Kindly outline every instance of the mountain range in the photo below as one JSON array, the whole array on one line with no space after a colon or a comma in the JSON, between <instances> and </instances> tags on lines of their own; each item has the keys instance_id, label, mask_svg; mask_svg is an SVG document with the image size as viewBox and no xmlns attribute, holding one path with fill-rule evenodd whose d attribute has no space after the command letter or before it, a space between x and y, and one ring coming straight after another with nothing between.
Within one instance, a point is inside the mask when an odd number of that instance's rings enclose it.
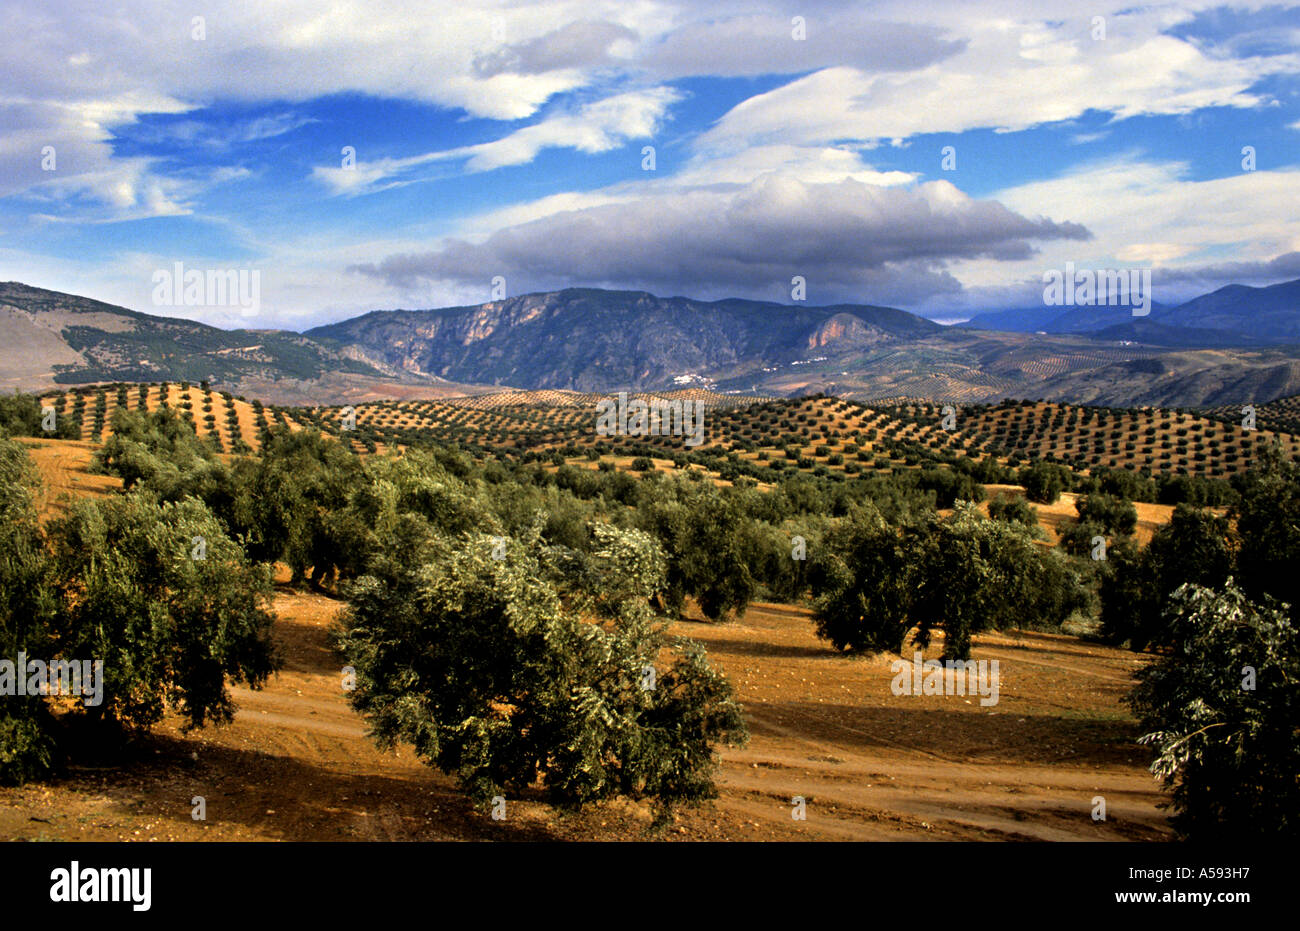
<instances>
[{"instance_id":1,"label":"mountain range","mask_svg":"<svg viewBox=\"0 0 1300 931\"><path fill-rule=\"evenodd\" d=\"M1065 307L1038 306L980 313L960 326L979 329L1048 334L1087 334L1098 340L1135 340L1151 345L1186 347L1261 347L1300 344L1300 279L1259 288L1234 283L1175 306L1153 302L1148 316L1134 317L1128 307L1099 306Z\"/></svg>"},{"instance_id":2,"label":"mountain range","mask_svg":"<svg viewBox=\"0 0 1300 931\"><path fill-rule=\"evenodd\" d=\"M505 387L597 391L707 387L722 391L782 395L821 391L867 400L908 397L960 402L1025 397L1100 404L1186 406L1257 403L1300 392L1300 284L1299 280L1263 288L1232 285L1175 306L1153 304L1150 316L1134 318L1125 307L1036 307L982 313L962 325L946 327L900 309L870 305L805 306L736 299L714 301L585 288L527 294L473 306L377 311L301 333L269 329L226 330L183 319L154 316L86 298L11 282L0 284L0 385L25 391L87 382L189 380L279 403L344 403L383 397L436 397Z\"/></svg>"}]
</instances>

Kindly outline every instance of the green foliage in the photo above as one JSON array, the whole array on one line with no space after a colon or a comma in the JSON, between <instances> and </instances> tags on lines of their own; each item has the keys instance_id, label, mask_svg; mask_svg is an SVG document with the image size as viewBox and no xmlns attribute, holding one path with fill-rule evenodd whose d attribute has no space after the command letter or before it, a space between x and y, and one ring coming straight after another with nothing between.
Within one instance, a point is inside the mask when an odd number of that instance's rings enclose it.
<instances>
[{"instance_id":1,"label":"green foliage","mask_svg":"<svg viewBox=\"0 0 1300 931\"><path fill-rule=\"evenodd\" d=\"M991 519L1017 523L1033 530L1039 529L1039 525L1036 512L1022 497L1013 493L1005 493L991 500L989 504L989 515Z\"/></svg>"},{"instance_id":2,"label":"green foliage","mask_svg":"<svg viewBox=\"0 0 1300 931\"><path fill-rule=\"evenodd\" d=\"M1101 538L1108 547L1113 543L1106 528L1094 521L1081 519L1065 527L1059 534L1059 545L1063 551L1073 556L1084 558L1091 558L1097 538Z\"/></svg>"},{"instance_id":3,"label":"green foliage","mask_svg":"<svg viewBox=\"0 0 1300 931\"><path fill-rule=\"evenodd\" d=\"M1198 507L1209 507L1233 504L1237 498L1237 493L1227 481L1183 475L1162 475L1157 478L1157 491L1156 500L1162 504L1175 505L1183 503Z\"/></svg>"},{"instance_id":4,"label":"green foliage","mask_svg":"<svg viewBox=\"0 0 1300 931\"><path fill-rule=\"evenodd\" d=\"M1132 502L1104 492L1079 497L1075 505L1080 522L1095 525L1101 528L1104 535L1131 535L1136 528L1138 514Z\"/></svg>"},{"instance_id":5,"label":"green foliage","mask_svg":"<svg viewBox=\"0 0 1300 931\"><path fill-rule=\"evenodd\" d=\"M1102 637L1116 644L1128 642L1133 650L1174 645L1175 632L1166 622L1166 612L1173 593L1185 583L1215 588L1221 587L1234 568L1234 546L1228 521L1209 512L1179 504L1168 523L1157 530L1148 546L1140 551L1130 542L1110 547L1100 590Z\"/></svg>"},{"instance_id":6,"label":"green foliage","mask_svg":"<svg viewBox=\"0 0 1300 931\"><path fill-rule=\"evenodd\" d=\"M1101 493L1117 498L1133 501L1153 502L1157 497L1157 482L1150 477L1127 469L1098 469L1093 473L1098 482L1098 489Z\"/></svg>"},{"instance_id":7,"label":"green foliage","mask_svg":"<svg viewBox=\"0 0 1300 931\"><path fill-rule=\"evenodd\" d=\"M1066 467L1043 462L1036 462L1020 471L1019 482L1026 488L1026 498L1037 503L1051 504L1058 500L1062 491L1069 487L1071 474Z\"/></svg>"},{"instance_id":8,"label":"green foliage","mask_svg":"<svg viewBox=\"0 0 1300 931\"><path fill-rule=\"evenodd\" d=\"M1253 599L1268 595L1290 605L1293 619L1300 618L1300 526L1300 464L1283 459L1274 447L1264 449L1257 467L1250 472L1241 484L1241 499L1234 511L1240 544L1236 574L1242 586Z\"/></svg>"},{"instance_id":9,"label":"green foliage","mask_svg":"<svg viewBox=\"0 0 1300 931\"><path fill-rule=\"evenodd\" d=\"M1284 611L1272 604L1255 604L1229 579L1221 592L1189 585L1179 588L1169 603L1172 650L1158 662L1138 672L1139 684L1129 699L1146 733L1141 741L1152 745L1157 754L1151 770L1173 788L1174 825L1183 836L1196 841L1257 843L1262 837L1293 838L1300 832L1300 747L1295 726L1300 717L1300 635Z\"/></svg>"},{"instance_id":10,"label":"green foliage","mask_svg":"<svg viewBox=\"0 0 1300 931\"><path fill-rule=\"evenodd\" d=\"M124 489L129 491L140 484L161 501L178 501L185 497L194 496L210 501L229 498L231 491L228 471L209 446L196 435L193 426L169 408L160 408L151 412L117 408L111 420L112 435L96 452L93 459L94 469L122 478Z\"/></svg>"},{"instance_id":11,"label":"green foliage","mask_svg":"<svg viewBox=\"0 0 1300 931\"><path fill-rule=\"evenodd\" d=\"M716 621L733 612L738 616L743 613L756 590L756 584L746 560L744 540L749 527L749 518L744 517L734 498L725 497L710 485L688 491L677 483L671 487L686 500L660 500L638 510L638 524L658 539L666 554L668 567L664 603L669 610L680 613L686 596L694 596L706 618Z\"/></svg>"},{"instance_id":12,"label":"green foliage","mask_svg":"<svg viewBox=\"0 0 1300 931\"><path fill-rule=\"evenodd\" d=\"M163 504L139 493L104 500L82 499L50 527L62 605L55 627L55 639L61 655L103 660L104 697L101 705L85 709L91 718L143 729L159 722L167 705L177 708L190 728L232 719L233 706L225 686L225 677L259 688L276 665L270 638L270 571L250 564L239 546L225 534L220 523L198 499Z\"/></svg>"},{"instance_id":13,"label":"green foliage","mask_svg":"<svg viewBox=\"0 0 1300 931\"><path fill-rule=\"evenodd\" d=\"M843 537L833 532L827 543L831 554L818 564L814 584L821 589L814 614L818 634L837 648L864 652L899 651L907 630L916 625L916 644L927 647L936 631L944 631L944 659L968 659L972 634L989 629L1056 627L1089 600L1076 571L1064 556L1039 545L1027 528L1013 522L985 520L973 504L959 502L951 516L896 530L874 515L850 522Z\"/></svg>"},{"instance_id":14,"label":"green foliage","mask_svg":"<svg viewBox=\"0 0 1300 931\"><path fill-rule=\"evenodd\" d=\"M23 446L0 436L0 657L15 662L20 651L34 657L52 657L51 625L58 607L53 595L51 568L34 506L33 492L38 481ZM49 714L42 698L28 695L0 697L0 783L15 784L46 774L54 761L54 746L49 734Z\"/></svg>"},{"instance_id":15,"label":"green foliage","mask_svg":"<svg viewBox=\"0 0 1300 931\"><path fill-rule=\"evenodd\" d=\"M42 533L32 503L33 473L21 447L0 438L0 655L13 661L21 651L31 658L101 661L103 695L99 704L74 703L63 717L140 729L156 724L168 705L181 712L190 728L230 719L233 707L225 687L226 676L259 688L275 665L269 635L270 578L267 569L254 567L201 502L162 503L142 491L105 500L81 499ZM55 762L61 730L51 710L60 696L7 697L0 706L0 782L19 782L45 774Z\"/></svg>"},{"instance_id":16,"label":"green foliage","mask_svg":"<svg viewBox=\"0 0 1300 931\"><path fill-rule=\"evenodd\" d=\"M916 643L928 647L933 632L941 628L945 634L943 659L968 659L972 634L991 629L1056 627L1088 599L1074 571L1061 555L1037 544L1031 534L1018 524L985 520L973 505L959 505L951 517L932 524L910 556L917 573L911 613L918 628Z\"/></svg>"},{"instance_id":17,"label":"green foliage","mask_svg":"<svg viewBox=\"0 0 1300 931\"><path fill-rule=\"evenodd\" d=\"M78 439L80 435L78 426L71 418L58 414L55 419L55 429L52 433L44 431L42 406L35 396L19 393L11 395L0 395L0 432L11 436L48 437L63 439Z\"/></svg>"},{"instance_id":18,"label":"green foliage","mask_svg":"<svg viewBox=\"0 0 1300 931\"><path fill-rule=\"evenodd\" d=\"M457 778L480 804L498 794L519 794L538 781L552 801L574 805L617 794L652 797L666 804L713 796L713 744L743 742L744 724L725 679L709 668L702 651L688 642L670 640L650 619L641 601L660 578L655 556L646 554L649 538L602 530L594 568L623 568L611 589L600 593L608 622L582 621L565 602L581 603L594 593L547 582L549 559L536 536L510 545L505 559L493 559L493 538L478 533L454 540L434 533L422 519L409 514L396 538L408 552L376 561L376 573L352 582L339 644L359 675L352 703L368 717L380 746L409 741L420 758ZM643 688L646 667L662 666L664 650L673 660L655 676L654 689ZM619 560L634 553L631 568Z\"/></svg>"},{"instance_id":19,"label":"green foliage","mask_svg":"<svg viewBox=\"0 0 1300 931\"><path fill-rule=\"evenodd\" d=\"M969 474L948 469L936 468L922 469L917 480L918 487L926 491L932 491L935 495L935 507L942 509L953 508L957 501L979 502L985 499L985 489Z\"/></svg>"},{"instance_id":20,"label":"green foliage","mask_svg":"<svg viewBox=\"0 0 1300 931\"><path fill-rule=\"evenodd\" d=\"M282 560L290 567L294 584L304 582L310 570L312 583L319 585L335 578L340 567L351 565L356 554L351 548L360 529L344 510L363 482L363 466L356 455L342 444L313 430L272 429L260 459L242 472L238 499L234 506L232 523L246 539L250 554L260 561ZM407 493L419 496L423 489L407 488Z\"/></svg>"},{"instance_id":21,"label":"green foliage","mask_svg":"<svg viewBox=\"0 0 1300 931\"><path fill-rule=\"evenodd\" d=\"M871 653L900 650L910 625L911 569L907 544L896 529L887 524L874 508L868 507L856 513L829 534L810 567L815 589L820 593L815 601L813 617L818 637L829 640L836 650Z\"/></svg>"}]
</instances>

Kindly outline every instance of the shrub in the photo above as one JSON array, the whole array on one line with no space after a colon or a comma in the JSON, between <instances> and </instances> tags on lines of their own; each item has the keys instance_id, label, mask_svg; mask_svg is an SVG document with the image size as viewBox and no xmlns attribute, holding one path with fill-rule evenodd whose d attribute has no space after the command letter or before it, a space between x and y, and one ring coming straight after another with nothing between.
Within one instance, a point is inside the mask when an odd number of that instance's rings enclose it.
<instances>
[{"instance_id":1,"label":"shrub","mask_svg":"<svg viewBox=\"0 0 1300 931\"><path fill-rule=\"evenodd\" d=\"M1003 494L990 501L989 508L989 515L992 519L1018 523L1030 528L1038 528L1039 524L1036 513L1023 498L1015 494Z\"/></svg>"},{"instance_id":2,"label":"shrub","mask_svg":"<svg viewBox=\"0 0 1300 931\"><path fill-rule=\"evenodd\" d=\"M885 651L899 652L909 627L908 616L911 595L910 578L911 566L905 544L897 531L886 523L874 508L867 508L833 532L817 552L809 571L817 595L813 615L817 637L830 641L836 651L876 653Z\"/></svg>"},{"instance_id":3,"label":"shrub","mask_svg":"<svg viewBox=\"0 0 1300 931\"><path fill-rule=\"evenodd\" d=\"M80 437L80 431L76 422L56 412L55 429L52 434L44 430L42 405L36 397L24 394L13 395L0 395L0 432L13 436L51 436L61 439L76 439Z\"/></svg>"},{"instance_id":4,"label":"shrub","mask_svg":"<svg viewBox=\"0 0 1300 931\"><path fill-rule=\"evenodd\" d=\"M157 723L169 703L181 713L189 727L231 720L234 707L225 686L226 676L258 689L277 665L270 637L270 568L251 565L214 516L196 499L164 505L138 493L104 500L82 499L73 505L68 515L52 523L50 531L64 607L56 624L55 638L62 656L103 659L104 697L102 704L84 709L89 717L140 729Z\"/></svg>"},{"instance_id":5,"label":"shrub","mask_svg":"<svg viewBox=\"0 0 1300 931\"><path fill-rule=\"evenodd\" d=\"M35 508L33 492L38 483L24 447L0 436L0 657L15 661L20 651L34 657L52 656L51 624L57 611L50 565ZM49 735L50 715L41 697L9 695L0 700L0 783L16 784L47 774L54 762L54 743Z\"/></svg>"},{"instance_id":6,"label":"shrub","mask_svg":"<svg viewBox=\"0 0 1300 931\"><path fill-rule=\"evenodd\" d=\"M1122 543L1108 550L1106 571L1101 584L1101 634L1107 640L1116 644L1128 642L1133 650L1142 650L1150 646L1172 646L1175 633L1166 621L1166 610L1173 592L1185 583L1214 587L1220 587L1233 570L1233 548L1228 521L1209 512L1178 505L1167 525L1158 529L1146 549L1139 551L1130 543Z\"/></svg>"}]
</instances>

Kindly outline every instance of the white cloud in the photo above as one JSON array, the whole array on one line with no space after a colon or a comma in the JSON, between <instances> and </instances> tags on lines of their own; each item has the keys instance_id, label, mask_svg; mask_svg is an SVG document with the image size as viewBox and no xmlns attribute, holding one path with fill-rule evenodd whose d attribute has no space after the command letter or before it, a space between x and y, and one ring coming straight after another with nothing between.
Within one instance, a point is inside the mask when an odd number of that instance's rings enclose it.
<instances>
[{"instance_id":1,"label":"white cloud","mask_svg":"<svg viewBox=\"0 0 1300 931\"><path fill-rule=\"evenodd\" d=\"M1300 73L1300 54L1234 59L1214 56L1189 42L1158 33L1164 22L1152 13L1112 16L1107 40L1094 42L1078 19L1056 24L994 21L975 27L965 50L936 64L908 72L875 74L848 66L828 67L737 105L697 142L702 150L731 151L776 140L814 146L849 139L868 144L922 133L959 132L981 128L1013 131L1078 117L1092 109L1122 118L1143 114L1182 114L1210 106L1254 107L1263 101L1247 89L1268 74Z\"/></svg>"},{"instance_id":2,"label":"white cloud","mask_svg":"<svg viewBox=\"0 0 1300 931\"><path fill-rule=\"evenodd\" d=\"M690 275L718 274L714 288L734 289L745 275L782 275L791 256L802 256L847 290L873 286L899 296L950 295L1078 255L1194 266L1233 259L1262 262L1300 246L1285 214L1294 201L1296 172L1258 172L1213 182L1190 182L1181 166L1121 160L973 201L949 185L920 185L906 172L878 170L862 156L883 141L905 146L915 134L992 127L1005 130L1076 118L1090 108L1121 117L1265 103L1251 85L1270 75L1300 73L1300 56L1280 42L1267 57L1251 42L1234 49L1161 34L1215 1L1131 3L1101 0L1082 13L1076 0L880 1L863 10L824 0L788 4L725 0L704 7L666 0L548 0L517 6L479 0L430 7L424 0L246 3L212 0L193 10L125 0L106 6L93 0L9 0L0 11L0 54L7 71L0 112L0 197L22 192L48 220L103 222L187 212L206 186L249 176L236 164L179 180L159 177L148 159L113 155L113 131L145 113L181 113L220 101L283 103L284 111L235 129L240 139L270 138L296 129L293 104L345 91L461 109L473 117L534 122L487 143L401 158L359 161L355 170L321 167L315 175L337 193L356 193L407 184L440 171L483 171L528 161L550 147L597 153L639 138L656 143L660 170L596 192L557 192L464 219L444 265L460 254L522 260L561 233L588 242L581 223L604 232L590 258L574 252L573 269L598 274L597 256L609 257L607 272L670 277L674 260ZM385 282L337 271L370 257L428 254L430 240L353 244L331 239L247 242L278 269L263 306L284 322L331 307L340 314L409 293ZM695 74L803 76L735 106L698 140L657 142L678 101L670 88L644 86ZM486 296L467 278L459 283L420 279L421 304ZM1097 235L1092 243L1053 240L1060 224L1035 225L1042 213L1084 225ZM116 281L109 257L77 266L87 282ZM40 149L49 144L58 150L58 173L40 171ZM666 263L610 254L617 244L659 255ZM806 17L808 40L790 38L789 17ZM1104 42L1088 36L1093 14L1108 18ZM199 124L169 129L216 145ZM191 16L206 17L207 39L191 39ZM590 103L545 111L566 92ZM864 258L855 269L843 243L858 246Z\"/></svg>"},{"instance_id":3,"label":"white cloud","mask_svg":"<svg viewBox=\"0 0 1300 931\"><path fill-rule=\"evenodd\" d=\"M657 132L670 106L681 98L680 93L666 86L625 92L586 104L571 112L561 112L490 142L400 158L389 158L366 162L359 160L353 168L316 166L312 175L336 194L353 195L372 192L424 180L417 170L439 163L461 161L466 173L478 173L531 162L543 149L566 148L589 154L609 151L631 140L649 138Z\"/></svg>"},{"instance_id":4,"label":"white cloud","mask_svg":"<svg viewBox=\"0 0 1300 931\"><path fill-rule=\"evenodd\" d=\"M1274 281L1284 272L1280 266L1270 278L1266 263L1281 255L1300 251L1300 234L1294 225L1296 193L1300 188L1300 169L1245 172L1221 178L1192 180L1188 165L1176 162L1145 163L1132 156L1083 165L1061 177L1014 186L993 195L1012 210L1031 215L1044 204L1086 226L1094 237L1086 242L1047 241L1030 260L999 264L982 260L955 262L950 270L967 288L966 294L939 301L935 306L958 307L1014 306L1040 299L1042 271L1072 262L1077 266L1113 267L1121 263L1154 266L1153 283L1159 301L1190 297L1202 290L1188 273L1206 266L1237 260L1243 283ZM1162 284L1174 286L1169 293L1161 294Z\"/></svg>"}]
</instances>

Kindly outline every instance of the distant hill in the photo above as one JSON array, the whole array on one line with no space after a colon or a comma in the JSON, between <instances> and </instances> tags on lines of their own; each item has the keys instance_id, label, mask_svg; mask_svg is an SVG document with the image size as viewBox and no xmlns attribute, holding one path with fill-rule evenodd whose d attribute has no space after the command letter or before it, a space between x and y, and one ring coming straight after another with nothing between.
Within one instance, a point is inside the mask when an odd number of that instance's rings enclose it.
<instances>
[{"instance_id":1,"label":"distant hill","mask_svg":"<svg viewBox=\"0 0 1300 931\"><path fill-rule=\"evenodd\" d=\"M523 387L590 391L671 386L676 378L765 363L785 364L892 343L905 342L939 334L941 326L898 309L865 305L806 307L735 299L705 302L682 297L660 298L646 292L569 289L556 292L529 294L471 307L373 312L354 319L306 331L306 336L340 350L350 346L377 366L453 380Z\"/></svg>"},{"instance_id":2,"label":"distant hill","mask_svg":"<svg viewBox=\"0 0 1300 931\"><path fill-rule=\"evenodd\" d=\"M280 405L354 404L385 399L419 400L510 389L579 392L700 390L739 395L780 397L825 393L864 401L903 397L962 404L1018 398L1107 405L1209 406L1267 402L1300 392L1300 345L1254 345L1262 330L1289 337L1300 314L1287 310L1297 287L1225 289L1177 308L1154 307L1151 316L1134 319L1121 308L1068 308L1046 325L1062 332L1015 332L967 326L945 327L900 309L861 304L806 306L733 299L710 302L631 291L576 289L524 295L474 306L377 311L302 333L279 330L225 330L192 321L158 316L17 283L0 284L0 388L44 391L61 386L119 382L190 382ZM1027 326L1039 324L1027 311L1004 319Z\"/></svg>"},{"instance_id":3,"label":"distant hill","mask_svg":"<svg viewBox=\"0 0 1300 931\"><path fill-rule=\"evenodd\" d=\"M1131 308L1115 306L1073 306L1069 307L1038 305L1007 310L982 312L960 325L966 328L1030 333L1041 332L1051 334L1090 333L1134 321ZM1153 315L1164 309L1164 305L1153 302L1150 309Z\"/></svg>"},{"instance_id":4,"label":"distant hill","mask_svg":"<svg viewBox=\"0 0 1300 931\"><path fill-rule=\"evenodd\" d=\"M1300 345L1300 279L1263 288L1232 284L1178 305L1152 304L1150 315L1134 318L1130 309L1118 307L1056 307L1038 306L980 313L960 326L971 329L1058 334L1089 334L1106 341L1126 340L1167 347L1259 347Z\"/></svg>"},{"instance_id":5,"label":"distant hill","mask_svg":"<svg viewBox=\"0 0 1300 931\"><path fill-rule=\"evenodd\" d=\"M55 386L110 382L208 381L240 393L295 400L306 385L329 384L331 396L362 392L366 383L397 381L398 375L344 347L327 347L301 334L280 330L226 330L189 320L150 315L87 298L10 282L0 283L0 386L34 391Z\"/></svg>"}]
</instances>

